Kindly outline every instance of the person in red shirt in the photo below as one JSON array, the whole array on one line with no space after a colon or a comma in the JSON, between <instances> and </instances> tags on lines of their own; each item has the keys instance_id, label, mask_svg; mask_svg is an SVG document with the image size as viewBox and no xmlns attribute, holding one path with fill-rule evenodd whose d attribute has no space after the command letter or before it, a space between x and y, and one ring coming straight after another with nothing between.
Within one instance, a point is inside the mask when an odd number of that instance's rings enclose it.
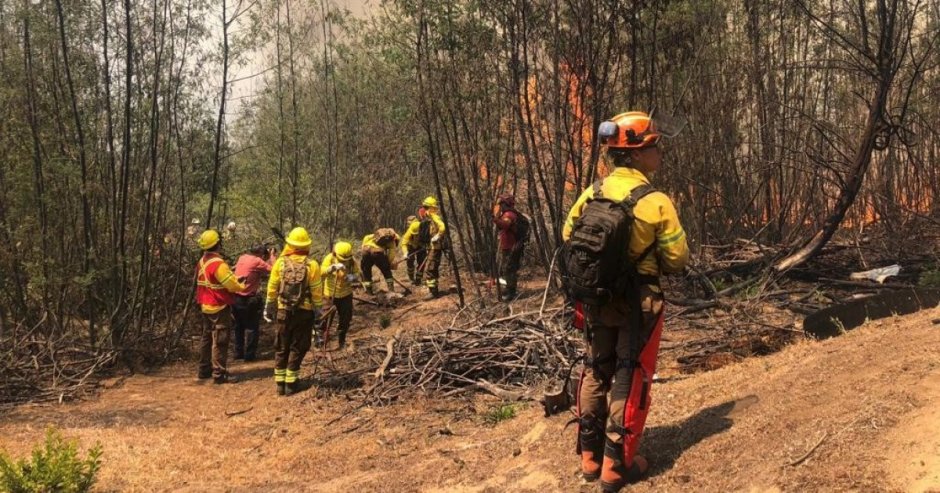
<instances>
[{"instance_id":1,"label":"person in red shirt","mask_svg":"<svg viewBox=\"0 0 940 493\"><path fill-rule=\"evenodd\" d=\"M256 245L246 253L240 256L235 267L235 276L246 285L246 289L236 293L233 309L234 319L234 345L235 359L243 359L247 362L255 360L259 334L259 329L264 303L259 290L263 280L271 273L272 266L264 259L270 254L263 245Z\"/></svg>"},{"instance_id":2,"label":"person in red shirt","mask_svg":"<svg viewBox=\"0 0 940 493\"><path fill-rule=\"evenodd\" d=\"M505 281L505 289L502 294L503 301L513 300L517 294L518 271L521 266L521 262L524 250L524 245L519 236L520 213L515 209L515 199L513 195L508 193L500 196L497 203L494 207L493 221L498 230L499 248L499 271L500 279Z\"/></svg>"}]
</instances>

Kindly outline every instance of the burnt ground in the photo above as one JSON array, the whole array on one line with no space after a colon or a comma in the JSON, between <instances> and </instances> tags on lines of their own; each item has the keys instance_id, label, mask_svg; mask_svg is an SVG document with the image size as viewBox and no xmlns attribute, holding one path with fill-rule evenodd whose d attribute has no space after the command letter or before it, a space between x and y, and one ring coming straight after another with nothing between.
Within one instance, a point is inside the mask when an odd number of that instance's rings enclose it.
<instances>
[{"instance_id":1,"label":"burnt ground","mask_svg":"<svg viewBox=\"0 0 940 493\"><path fill-rule=\"evenodd\" d=\"M20 456L41 440L45 429L54 425L86 447L100 441L105 453L97 489L104 491L347 491L494 492L599 491L578 478L574 427L566 427L570 414L545 418L537 403L514 403L515 417L492 420L500 400L483 394L450 399L419 397L381 407L365 405L340 389L326 387L357 352L349 351L308 356L304 377L316 373L308 390L284 399L274 395L270 360L233 364L232 371L245 379L236 385L216 386L195 380L193 363L183 362L148 373L109 379L95 399L61 405L21 406L0 417L0 448ZM712 347L716 332L736 330L720 321L742 319L706 313L694 323L674 319L664 337L659 383L653 386L653 404L641 450L652 463L651 477L631 487L631 491L940 491L940 324L940 308L874 321L843 336L823 341L804 340L793 320L770 305L762 323L789 334L782 349L763 356L747 347L709 353L714 370L691 373L685 359L696 352L695 340ZM356 345L379 344L397 331L450 322L456 311L454 296L426 303L408 302L394 309L359 308L351 339ZM539 283L529 283L525 298L512 306L516 312L539 304ZM392 325L380 330L377 319L388 311Z\"/></svg>"}]
</instances>

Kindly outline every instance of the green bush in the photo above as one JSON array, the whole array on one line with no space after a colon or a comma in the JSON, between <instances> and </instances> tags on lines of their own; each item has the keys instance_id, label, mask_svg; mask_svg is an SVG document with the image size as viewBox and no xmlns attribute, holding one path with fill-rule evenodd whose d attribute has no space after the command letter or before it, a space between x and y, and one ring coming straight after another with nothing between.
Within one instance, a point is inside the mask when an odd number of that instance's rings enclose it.
<instances>
[{"instance_id":1,"label":"green bush","mask_svg":"<svg viewBox=\"0 0 940 493\"><path fill-rule=\"evenodd\" d=\"M79 458L77 441L64 439L60 433L53 428L48 428L44 446L38 446L32 451L31 461L26 459L14 460L5 453L0 451L0 491L14 493L51 492L76 493L89 491L95 480L100 467L101 447L97 444L89 450L85 459Z\"/></svg>"},{"instance_id":2,"label":"green bush","mask_svg":"<svg viewBox=\"0 0 940 493\"><path fill-rule=\"evenodd\" d=\"M485 413L484 420L487 424L494 425L513 418L516 416L516 406L513 404L500 404L502 405L495 406Z\"/></svg>"},{"instance_id":3,"label":"green bush","mask_svg":"<svg viewBox=\"0 0 940 493\"><path fill-rule=\"evenodd\" d=\"M920 274L918 283L921 287L930 288L940 288L940 266L934 266L936 267L925 270Z\"/></svg>"}]
</instances>

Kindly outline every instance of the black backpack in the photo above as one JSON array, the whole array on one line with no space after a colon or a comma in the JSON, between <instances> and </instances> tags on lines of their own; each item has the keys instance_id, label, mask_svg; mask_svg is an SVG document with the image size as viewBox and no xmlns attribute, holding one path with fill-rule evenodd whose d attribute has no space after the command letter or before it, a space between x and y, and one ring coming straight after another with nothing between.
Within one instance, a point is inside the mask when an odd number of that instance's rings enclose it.
<instances>
[{"instance_id":1,"label":"black backpack","mask_svg":"<svg viewBox=\"0 0 940 493\"><path fill-rule=\"evenodd\" d=\"M644 184L634 188L624 200L619 202L602 196L602 179L594 184L594 197L587 202L574 225L563 255L565 271L565 287L569 295L576 300L588 305L603 305L609 302L613 296L625 294L634 283L637 274L636 265L655 247L655 241L646 249L639 259L632 261L628 254L628 250L635 218L634 209L638 201L655 190L651 186Z\"/></svg>"},{"instance_id":2,"label":"black backpack","mask_svg":"<svg viewBox=\"0 0 940 493\"><path fill-rule=\"evenodd\" d=\"M514 225L514 231L517 243L517 248L523 248L529 238L531 229L531 220L524 214L516 210L513 210L517 218Z\"/></svg>"},{"instance_id":3,"label":"black backpack","mask_svg":"<svg viewBox=\"0 0 940 493\"><path fill-rule=\"evenodd\" d=\"M417 238L420 245L425 246L429 245L431 242L431 224L432 220L430 218L426 218L421 220L419 227Z\"/></svg>"}]
</instances>

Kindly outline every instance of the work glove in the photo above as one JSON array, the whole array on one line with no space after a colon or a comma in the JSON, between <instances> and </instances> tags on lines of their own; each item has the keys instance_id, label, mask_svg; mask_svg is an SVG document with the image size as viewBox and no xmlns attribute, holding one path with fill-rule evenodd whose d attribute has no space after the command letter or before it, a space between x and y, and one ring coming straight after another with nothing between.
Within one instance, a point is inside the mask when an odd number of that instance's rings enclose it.
<instances>
[{"instance_id":1,"label":"work glove","mask_svg":"<svg viewBox=\"0 0 940 493\"><path fill-rule=\"evenodd\" d=\"M341 263L334 263L328 267L327 273L330 274L343 269L345 268L345 265Z\"/></svg>"},{"instance_id":2,"label":"work glove","mask_svg":"<svg viewBox=\"0 0 940 493\"><path fill-rule=\"evenodd\" d=\"M440 233L436 234L431 238L431 242L434 243L438 243L441 239L442 237Z\"/></svg>"},{"instance_id":3,"label":"work glove","mask_svg":"<svg viewBox=\"0 0 940 493\"><path fill-rule=\"evenodd\" d=\"M355 274L347 274L345 278L348 282L352 283L358 280L358 276Z\"/></svg>"},{"instance_id":4,"label":"work glove","mask_svg":"<svg viewBox=\"0 0 940 493\"><path fill-rule=\"evenodd\" d=\"M272 302L267 302L264 309L263 317L266 322L273 322L276 312L276 305Z\"/></svg>"}]
</instances>

